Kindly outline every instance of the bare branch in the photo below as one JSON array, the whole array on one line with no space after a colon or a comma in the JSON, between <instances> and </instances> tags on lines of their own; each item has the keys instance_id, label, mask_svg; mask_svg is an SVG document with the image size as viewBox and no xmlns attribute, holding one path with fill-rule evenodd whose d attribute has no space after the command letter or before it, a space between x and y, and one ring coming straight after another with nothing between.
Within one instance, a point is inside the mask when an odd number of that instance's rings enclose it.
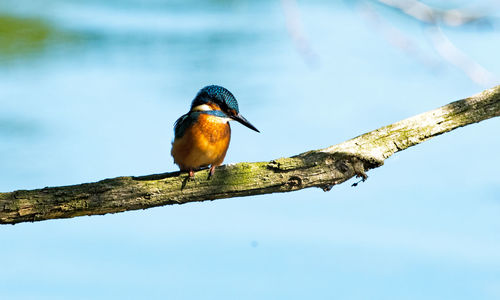
<instances>
[{"instance_id":1,"label":"bare branch","mask_svg":"<svg viewBox=\"0 0 500 300\"><path fill-rule=\"evenodd\" d=\"M0 223L5 224L89 215L113 213L165 205L280 192L288 192L311 187L319 187L326 190L355 176L366 178L366 171L383 165L384 160L397 152L457 128L495 117L500 116L500 85L469 98L451 103L442 107L372 131L340 144L323 149L306 152L292 157L275 159L269 162L241 163L219 167L211 180L207 180L207 170L197 172L195 181L188 180L188 175L177 172L138 177L120 177L87 184L0 193Z\"/></svg>"},{"instance_id":2,"label":"bare branch","mask_svg":"<svg viewBox=\"0 0 500 300\"><path fill-rule=\"evenodd\" d=\"M432 26L427 31L430 35L434 47L441 57L464 72L472 81L483 86L489 86L498 81L498 78L484 67L472 59L454 45L444 34L438 26Z\"/></svg>"},{"instance_id":3,"label":"bare branch","mask_svg":"<svg viewBox=\"0 0 500 300\"><path fill-rule=\"evenodd\" d=\"M427 54L424 50L420 48L417 42L409 37L396 27L392 25L379 15L372 5L366 3L360 7L362 14L370 23L371 27L383 36L390 44L399 49L411 57L419 61L429 68L434 69L438 67L439 63L437 59Z\"/></svg>"},{"instance_id":4,"label":"bare branch","mask_svg":"<svg viewBox=\"0 0 500 300\"><path fill-rule=\"evenodd\" d=\"M311 67L316 67L319 61L319 57L317 53L312 48L303 28L300 16L300 12L297 4L295 0L283 0L281 1L286 21L287 29L292 40L298 52L310 68Z\"/></svg>"},{"instance_id":5,"label":"bare branch","mask_svg":"<svg viewBox=\"0 0 500 300\"><path fill-rule=\"evenodd\" d=\"M453 9L446 10L438 9L416 0L374 0L374 1L396 9L409 16L421 22L433 25L439 23L449 26L461 26L473 23L489 24L491 21L487 15L478 13Z\"/></svg>"},{"instance_id":6,"label":"bare branch","mask_svg":"<svg viewBox=\"0 0 500 300\"><path fill-rule=\"evenodd\" d=\"M435 8L416 0L373 0L373 1L395 9L427 25L426 32L430 37L432 44L440 56L447 62L457 67L467 75L471 80L480 85L485 86L490 86L497 82L496 76L481 65L468 56L450 41L441 30L440 25L455 26L460 26L476 22L488 23L491 18L485 15L452 9L453 10L442 10ZM366 2L365 9L365 13L391 44L423 62L430 66L429 62L431 62L418 47L417 45L395 28L384 24L373 9Z\"/></svg>"}]
</instances>

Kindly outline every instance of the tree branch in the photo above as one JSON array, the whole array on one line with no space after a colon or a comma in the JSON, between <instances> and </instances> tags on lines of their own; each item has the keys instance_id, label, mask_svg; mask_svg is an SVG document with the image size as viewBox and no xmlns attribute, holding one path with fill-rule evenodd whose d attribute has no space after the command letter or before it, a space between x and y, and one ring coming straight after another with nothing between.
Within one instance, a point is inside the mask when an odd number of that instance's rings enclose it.
<instances>
[{"instance_id":1,"label":"tree branch","mask_svg":"<svg viewBox=\"0 0 500 300\"><path fill-rule=\"evenodd\" d=\"M120 177L97 182L77 185L0 193L0 224L13 224L22 222L121 212L171 204L181 204L190 202L291 191L312 187L319 187L326 191L333 186L356 176L366 179L366 171L383 165L384 160L397 152L454 129L495 117L500 116L500 85L469 98L451 103L442 107L375 130L342 143L323 149L306 152L292 157L275 159L269 162L241 163L218 167L211 180L207 180L208 170L196 172L196 180L190 181L185 173L176 172L137 177Z\"/></svg>"},{"instance_id":2,"label":"tree branch","mask_svg":"<svg viewBox=\"0 0 500 300\"><path fill-rule=\"evenodd\" d=\"M454 9L438 9L426 4L421 1L413 0L373 0L376 2L398 10L407 15L423 23L436 25L438 22L448 26L461 26L470 24L489 25L493 22L493 18L485 14L477 13L470 11Z\"/></svg>"}]
</instances>

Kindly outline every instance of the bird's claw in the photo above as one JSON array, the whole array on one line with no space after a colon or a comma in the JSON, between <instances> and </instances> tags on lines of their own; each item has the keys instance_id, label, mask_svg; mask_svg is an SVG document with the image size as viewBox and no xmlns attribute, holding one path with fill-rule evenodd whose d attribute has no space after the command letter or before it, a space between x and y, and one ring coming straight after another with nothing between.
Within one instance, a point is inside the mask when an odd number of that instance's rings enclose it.
<instances>
[{"instance_id":1,"label":"bird's claw","mask_svg":"<svg viewBox=\"0 0 500 300\"><path fill-rule=\"evenodd\" d=\"M212 164L209 170L209 174L207 179L210 180L211 178L215 173L215 166L213 165Z\"/></svg>"}]
</instances>

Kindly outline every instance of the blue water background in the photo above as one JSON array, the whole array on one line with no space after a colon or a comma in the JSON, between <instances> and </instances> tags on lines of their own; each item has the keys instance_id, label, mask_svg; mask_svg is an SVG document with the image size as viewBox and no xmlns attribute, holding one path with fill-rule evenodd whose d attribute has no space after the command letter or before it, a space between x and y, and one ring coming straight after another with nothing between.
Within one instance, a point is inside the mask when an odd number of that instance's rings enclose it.
<instances>
[{"instance_id":1,"label":"blue water background","mask_svg":"<svg viewBox=\"0 0 500 300\"><path fill-rule=\"evenodd\" d=\"M59 32L34 50L0 57L0 192L67 185L126 175L143 175L177 170L169 154L174 120L186 111L198 89L209 84L221 84L236 94L242 114L261 131L260 135L236 123L225 163L270 160L332 145L377 128L479 92L488 87L475 83L457 67L443 61L433 48L421 24L384 7L374 6L381 18L414 40L433 63L429 66L391 45L367 17L362 1L298 1L298 11L310 52L301 52L288 32L282 1L33 1L1 0L1 14L39 19ZM461 128L394 155L381 168L370 171L368 181L353 189L348 182L325 194L320 189L164 207L109 215L0 226L0 299L500 299L500 118ZM500 75L500 38L496 27L487 29L471 27L442 29L455 45L494 74ZM478 6L491 7L490 13L498 17L499 6L490 1L475 1ZM467 5L467 1L452 1L451 5Z\"/></svg>"}]
</instances>

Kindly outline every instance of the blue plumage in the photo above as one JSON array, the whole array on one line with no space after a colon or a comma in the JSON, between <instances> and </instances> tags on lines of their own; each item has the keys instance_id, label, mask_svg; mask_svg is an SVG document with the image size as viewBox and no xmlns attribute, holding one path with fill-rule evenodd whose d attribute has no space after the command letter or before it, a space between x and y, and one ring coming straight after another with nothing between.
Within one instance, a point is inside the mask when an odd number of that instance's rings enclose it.
<instances>
[{"instance_id":1,"label":"blue plumage","mask_svg":"<svg viewBox=\"0 0 500 300\"><path fill-rule=\"evenodd\" d=\"M225 111L229 109L236 111L236 113L240 113L239 112L238 104L236 99L232 93L224 87L216 85L212 85L204 87L200 90L193 101L192 100L191 108L204 104L211 102L215 103L220 106L221 110Z\"/></svg>"}]
</instances>

